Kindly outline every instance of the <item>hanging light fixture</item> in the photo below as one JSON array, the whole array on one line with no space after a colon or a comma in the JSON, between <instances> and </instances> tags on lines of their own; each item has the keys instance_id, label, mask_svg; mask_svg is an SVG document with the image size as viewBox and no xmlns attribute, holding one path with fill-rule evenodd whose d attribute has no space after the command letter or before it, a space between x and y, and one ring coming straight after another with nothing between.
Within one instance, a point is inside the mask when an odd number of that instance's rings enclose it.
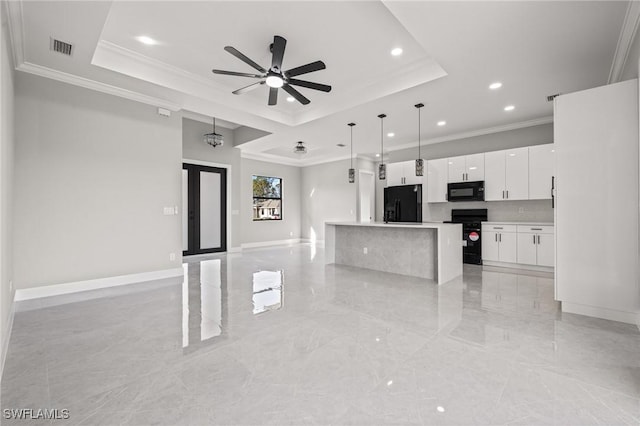
<instances>
[{"instance_id":1,"label":"hanging light fixture","mask_svg":"<svg viewBox=\"0 0 640 426\"><path fill-rule=\"evenodd\" d=\"M386 165L384 164L383 149L383 120L386 116L386 114L381 114L377 117L381 119L381 144L380 161L378 172L378 176L380 180L386 180Z\"/></svg>"},{"instance_id":2,"label":"hanging light fixture","mask_svg":"<svg viewBox=\"0 0 640 426\"><path fill-rule=\"evenodd\" d=\"M302 141L299 141L293 150L294 153L302 155L307 153L307 149Z\"/></svg>"},{"instance_id":3,"label":"hanging light fixture","mask_svg":"<svg viewBox=\"0 0 640 426\"><path fill-rule=\"evenodd\" d=\"M223 137L221 134L216 133L215 122L215 117L213 117L213 132L204 135L204 142L210 145L214 148L219 146L223 146L224 142Z\"/></svg>"},{"instance_id":4,"label":"hanging light fixture","mask_svg":"<svg viewBox=\"0 0 640 426\"><path fill-rule=\"evenodd\" d=\"M420 111L423 106L424 108L424 103L419 103L414 106L418 109L418 157L415 161L415 172L416 176L423 176L424 170L424 162L421 156L421 119Z\"/></svg>"},{"instance_id":5,"label":"hanging light fixture","mask_svg":"<svg viewBox=\"0 0 640 426\"><path fill-rule=\"evenodd\" d=\"M353 123L347 123L350 128L351 139L350 148L350 166L348 175L349 177L349 183L354 183L355 181L355 170L353 167L353 127L357 124Z\"/></svg>"}]
</instances>

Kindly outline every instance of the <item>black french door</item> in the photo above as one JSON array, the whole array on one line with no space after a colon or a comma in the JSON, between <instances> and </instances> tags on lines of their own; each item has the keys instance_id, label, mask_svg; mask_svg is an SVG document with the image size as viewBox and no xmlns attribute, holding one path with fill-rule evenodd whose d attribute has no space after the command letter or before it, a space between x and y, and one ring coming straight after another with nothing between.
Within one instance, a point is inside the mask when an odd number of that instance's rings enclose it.
<instances>
[{"instance_id":1,"label":"black french door","mask_svg":"<svg viewBox=\"0 0 640 426\"><path fill-rule=\"evenodd\" d=\"M183 182L183 255L193 255L226 251L226 241L227 235L226 224L227 220L226 213L226 169L200 165L184 163L182 176Z\"/></svg>"}]
</instances>

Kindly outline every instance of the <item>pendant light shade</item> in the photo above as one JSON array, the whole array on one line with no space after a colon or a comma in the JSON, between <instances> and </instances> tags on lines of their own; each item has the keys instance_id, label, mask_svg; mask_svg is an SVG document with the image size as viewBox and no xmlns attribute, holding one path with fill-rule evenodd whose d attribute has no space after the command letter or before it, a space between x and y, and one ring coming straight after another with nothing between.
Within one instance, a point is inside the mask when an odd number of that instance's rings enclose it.
<instances>
[{"instance_id":1,"label":"pendant light shade","mask_svg":"<svg viewBox=\"0 0 640 426\"><path fill-rule=\"evenodd\" d=\"M213 119L213 132L204 135L204 142L208 144L214 148L220 146L224 144L223 136L221 134L217 134L216 132L215 123L215 116Z\"/></svg>"},{"instance_id":2,"label":"pendant light shade","mask_svg":"<svg viewBox=\"0 0 640 426\"><path fill-rule=\"evenodd\" d=\"M418 157L415 161L415 172L416 176L423 176L424 172L424 162L421 156L421 116L420 112L422 107L424 107L424 104L420 103L415 105L418 110Z\"/></svg>"},{"instance_id":3,"label":"pendant light shade","mask_svg":"<svg viewBox=\"0 0 640 426\"><path fill-rule=\"evenodd\" d=\"M379 180L386 180L386 164L384 164L383 150L383 120L386 116L386 114L381 114L377 117L381 119L381 147L380 160L381 162L379 166L378 173Z\"/></svg>"},{"instance_id":4,"label":"pendant light shade","mask_svg":"<svg viewBox=\"0 0 640 426\"><path fill-rule=\"evenodd\" d=\"M349 179L349 183L355 183L355 170L353 167L353 127L357 124L353 123L347 123L350 128L350 141L351 139L350 146L350 166L348 174Z\"/></svg>"},{"instance_id":5,"label":"pendant light shade","mask_svg":"<svg viewBox=\"0 0 640 426\"><path fill-rule=\"evenodd\" d=\"M299 141L295 147L294 146L293 152L300 155L305 154L307 153L307 149L302 141Z\"/></svg>"}]
</instances>

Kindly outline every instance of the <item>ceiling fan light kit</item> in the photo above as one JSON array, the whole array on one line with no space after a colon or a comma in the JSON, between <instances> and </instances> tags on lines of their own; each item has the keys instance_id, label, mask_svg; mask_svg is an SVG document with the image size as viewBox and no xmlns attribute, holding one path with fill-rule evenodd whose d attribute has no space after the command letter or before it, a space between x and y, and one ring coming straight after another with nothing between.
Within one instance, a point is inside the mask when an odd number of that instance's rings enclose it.
<instances>
[{"instance_id":1,"label":"ceiling fan light kit","mask_svg":"<svg viewBox=\"0 0 640 426\"><path fill-rule=\"evenodd\" d=\"M293 151L295 154L302 155L307 153L307 149L302 141L299 141L295 147L294 147Z\"/></svg>"},{"instance_id":2,"label":"ceiling fan light kit","mask_svg":"<svg viewBox=\"0 0 640 426\"><path fill-rule=\"evenodd\" d=\"M260 79L259 81L231 92L234 94L239 95L255 89L265 84L269 87L268 105L272 106L277 104L278 89L281 88L297 101L304 105L310 104L310 100L303 95L296 89L291 86L298 86L320 91L327 92L331 92L331 86L323 84L292 78L293 77L325 69L326 65L321 61L317 61L304 65L290 69L286 71L282 71L282 62L287 41L283 37L276 35L273 42L270 47L272 54L272 61L271 66L268 70L258 64L231 46L227 46L223 49L247 64L261 73L259 74L253 74L240 72L212 69L213 74L227 75Z\"/></svg>"}]
</instances>

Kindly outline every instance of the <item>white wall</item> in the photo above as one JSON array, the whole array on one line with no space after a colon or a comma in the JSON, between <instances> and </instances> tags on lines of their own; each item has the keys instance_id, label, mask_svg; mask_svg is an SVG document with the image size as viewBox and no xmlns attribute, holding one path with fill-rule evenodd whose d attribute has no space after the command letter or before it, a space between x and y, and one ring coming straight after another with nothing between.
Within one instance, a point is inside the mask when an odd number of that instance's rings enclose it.
<instances>
[{"instance_id":1,"label":"white wall","mask_svg":"<svg viewBox=\"0 0 640 426\"><path fill-rule=\"evenodd\" d=\"M184 118L182 126L182 151L183 159L197 160L230 166L230 172L227 168L227 179L231 181L231 191L227 191L227 201L233 211L240 212L241 206L241 166L240 149L234 148L235 142L235 132L229 129L216 126L216 132L222 135L225 142L223 146L214 148L203 142L203 135L212 131L212 125ZM241 240L240 229L240 215L229 214L227 218L227 230L230 240L227 249L239 248Z\"/></svg>"},{"instance_id":2,"label":"white wall","mask_svg":"<svg viewBox=\"0 0 640 426\"><path fill-rule=\"evenodd\" d=\"M545 124L518 129L422 146L422 156L425 160L449 157L550 143L553 143L553 124ZM452 208L488 208L489 220L516 221L530 221L553 222L553 213L550 202L537 200L508 202L436 203L429 204L423 221L432 221L451 220L450 213ZM417 156L417 144L415 148L391 152L385 159L386 163L405 161L413 159ZM384 182L378 179L376 170L376 220L381 221L383 217ZM520 213L520 207L525 211Z\"/></svg>"},{"instance_id":3,"label":"white wall","mask_svg":"<svg viewBox=\"0 0 640 426\"><path fill-rule=\"evenodd\" d=\"M302 171L302 238L320 241L324 241L324 221L355 221L357 216L357 197L358 173L356 169L356 182L350 184L348 180L349 160L343 160L334 162L305 167ZM354 168L357 168L357 162L354 162Z\"/></svg>"},{"instance_id":4,"label":"white wall","mask_svg":"<svg viewBox=\"0 0 640 426\"><path fill-rule=\"evenodd\" d=\"M13 181L14 143L14 74L11 54L11 50L4 5L0 5L0 19L2 26L0 34L1 55L0 60L1 99L0 106L0 347L2 351L0 362L4 360L4 350L6 341L8 337L10 315L14 292L9 286L13 276Z\"/></svg>"},{"instance_id":5,"label":"white wall","mask_svg":"<svg viewBox=\"0 0 640 426\"><path fill-rule=\"evenodd\" d=\"M176 268L180 266L181 247L181 215L163 216L163 206L181 206L181 115L175 113L169 118L158 115L154 107L27 74L18 73L16 81L15 243L14 273L16 289ZM176 253L176 261L169 261L169 253Z\"/></svg>"},{"instance_id":6,"label":"white wall","mask_svg":"<svg viewBox=\"0 0 640 426\"><path fill-rule=\"evenodd\" d=\"M301 184L301 169L297 167L242 158L241 163L241 187L240 191L241 199L241 209L240 213L241 225L241 243L246 244L285 240L300 238ZM282 178L282 203L283 207L282 220L266 221L253 221L253 188L252 175L269 176Z\"/></svg>"}]
</instances>

